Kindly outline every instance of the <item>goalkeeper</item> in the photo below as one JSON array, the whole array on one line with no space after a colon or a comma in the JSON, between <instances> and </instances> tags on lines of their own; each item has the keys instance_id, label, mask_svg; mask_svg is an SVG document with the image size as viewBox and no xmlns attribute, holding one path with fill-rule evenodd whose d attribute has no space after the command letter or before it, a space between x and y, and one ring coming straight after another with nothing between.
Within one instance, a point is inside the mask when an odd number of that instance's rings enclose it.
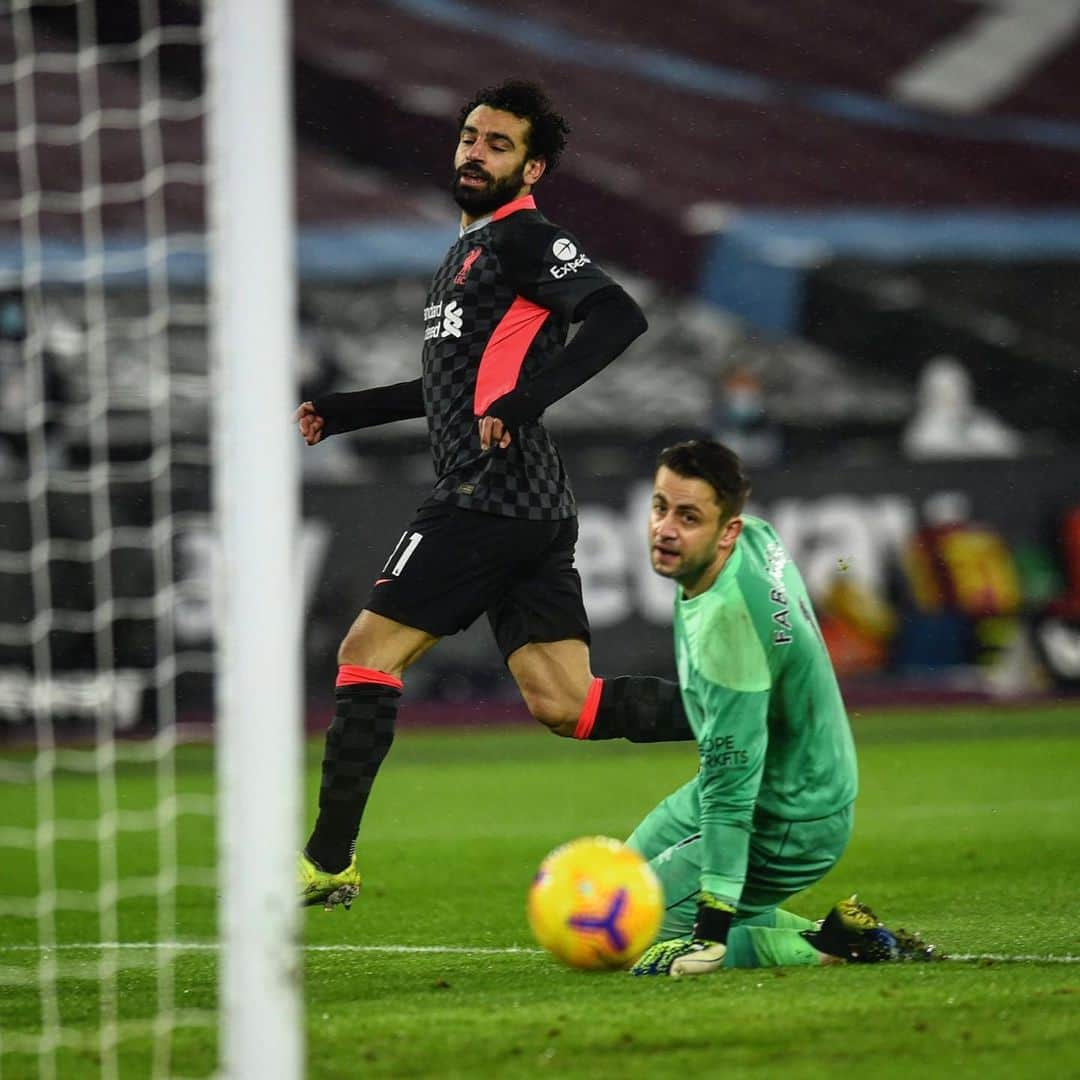
<instances>
[{"instance_id":1,"label":"goalkeeper","mask_svg":"<svg viewBox=\"0 0 1080 1080\"><path fill-rule=\"evenodd\" d=\"M801 577L769 523L741 512L750 489L735 453L715 441L689 441L664 450L658 461L649 525L650 558L655 572L678 582L674 622L676 662L685 713L699 748L700 772L647 816L627 842L648 860L663 884L666 912L659 939L635 964L634 974L706 974L721 968L811 964L841 960L875 961L932 955L916 936L890 932L855 898L838 903L820 925L780 909L781 902L820 880L837 863L851 835L857 780L855 751L843 701ZM623 735L611 718L584 714L574 736L595 739Z\"/></svg>"}]
</instances>

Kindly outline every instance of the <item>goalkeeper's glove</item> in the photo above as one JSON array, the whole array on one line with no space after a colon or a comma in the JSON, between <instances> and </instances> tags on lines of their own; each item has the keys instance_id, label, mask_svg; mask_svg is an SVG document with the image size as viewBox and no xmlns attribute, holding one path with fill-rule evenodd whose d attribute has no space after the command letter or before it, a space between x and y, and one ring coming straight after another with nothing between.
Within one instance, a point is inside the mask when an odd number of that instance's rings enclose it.
<instances>
[{"instance_id":1,"label":"goalkeeper's glove","mask_svg":"<svg viewBox=\"0 0 1080 1080\"><path fill-rule=\"evenodd\" d=\"M647 950L631 969L631 973L637 975L668 974L673 977L708 974L721 969L727 952L726 940L735 911L734 907L703 891L699 896L698 912L692 936L657 943Z\"/></svg>"},{"instance_id":2,"label":"goalkeeper's glove","mask_svg":"<svg viewBox=\"0 0 1080 1080\"><path fill-rule=\"evenodd\" d=\"M632 975L669 975L675 977L686 975L707 974L722 967L727 948L726 944L686 937L655 943L640 957L630 970Z\"/></svg>"}]
</instances>

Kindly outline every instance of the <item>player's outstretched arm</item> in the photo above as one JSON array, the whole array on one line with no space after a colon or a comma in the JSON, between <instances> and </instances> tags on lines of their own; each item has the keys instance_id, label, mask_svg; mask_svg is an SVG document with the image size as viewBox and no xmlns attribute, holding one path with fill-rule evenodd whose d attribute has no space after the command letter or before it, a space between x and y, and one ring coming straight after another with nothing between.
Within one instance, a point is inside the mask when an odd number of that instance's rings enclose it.
<instances>
[{"instance_id":1,"label":"player's outstretched arm","mask_svg":"<svg viewBox=\"0 0 1080 1080\"><path fill-rule=\"evenodd\" d=\"M505 447L514 431L523 424L534 421L552 404L561 399L604 369L647 329L648 324L639 306L620 286L611 285L589 296L581 305L582 324L574 338L546 371L492 402L481 421L481 440L485 435L484 420L498 419L498 425L489 425L489 440Z\"/></svg>"},{"instance_id":2,"label":"player's outstretched arm","mask_svg":"<svg viewBox=\"0 0 1080 1080\"><path fill-rule=\"evenodd\" d=\"M327 394L315 400L301 403L293 418L308 446L313 446L328 436L401 420L421 417L425 413L421 378L405 382L353 392Z\"/></svg>"}]
</instances>

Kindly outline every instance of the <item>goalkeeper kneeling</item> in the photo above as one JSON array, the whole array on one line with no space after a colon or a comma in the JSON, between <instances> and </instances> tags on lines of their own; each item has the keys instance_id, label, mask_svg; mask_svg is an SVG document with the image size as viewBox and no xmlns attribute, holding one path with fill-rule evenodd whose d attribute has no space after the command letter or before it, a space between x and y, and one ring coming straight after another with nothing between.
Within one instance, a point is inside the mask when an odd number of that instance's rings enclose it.
<instances>
[{"instance_id":1,"label":"goalkeeper kneeling","mask_svg":"<svg viewBox=\"0 0 1080 1080\"><path fill-rule=\"evenodd\" d=\"M634 718L614 708L599 714L592 694L574 733L577 738L696 738L701 759L697 776L651 811L627 842L647 859L664 887L666 912L659 939L632 967L635 974L701 975L725 968L930 958L934 952L914 935L890 931L855 897L840 902L818 923L782 910L781 902L820 880L836 864L850 838L857 785L856 753L839 687L802 578L769 523L741 512L750 489L736 454L716 441L683 442L661 452L655 476L648 531L652 568L677 583L674 618L675 654L684 716L655 733L624 729Z\"/></svg>"}]
</instances>

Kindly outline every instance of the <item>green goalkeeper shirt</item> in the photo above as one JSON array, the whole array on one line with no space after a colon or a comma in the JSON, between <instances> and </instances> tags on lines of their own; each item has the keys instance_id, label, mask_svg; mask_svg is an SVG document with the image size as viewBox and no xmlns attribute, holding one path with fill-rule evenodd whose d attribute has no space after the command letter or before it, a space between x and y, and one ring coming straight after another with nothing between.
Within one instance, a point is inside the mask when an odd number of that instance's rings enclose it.
<instances>
[{"instance_id":1,"label":"green goalkeeper shirt","mask_svg":"<svg viewBox=\"0 0 1080 1080\"><path fill-rule=\"evenodd\" d=\"M703 593L687 600L679 588L675 603L675 648L682 698L699 746L700 768L698 779L703 855L701 889L737 906L746 876L750 837L756 815L789 822L824 818L851 804L857 793L857 769L853 742L838 684L802 579L770 524L744 514L744 528L715 582Z\"/></svg>"}]
</instances>

